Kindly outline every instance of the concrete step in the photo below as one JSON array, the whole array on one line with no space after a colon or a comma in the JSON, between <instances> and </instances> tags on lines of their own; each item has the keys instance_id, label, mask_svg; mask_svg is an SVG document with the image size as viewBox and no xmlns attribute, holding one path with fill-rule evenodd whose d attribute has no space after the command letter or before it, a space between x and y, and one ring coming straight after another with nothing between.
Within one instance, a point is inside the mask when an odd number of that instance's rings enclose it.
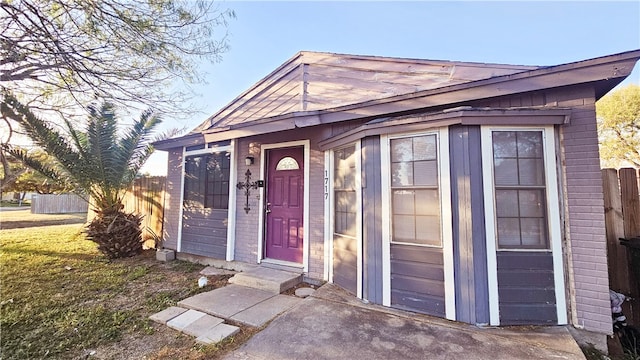
<instances>
[{"instance_id":1,"label":"concrete step","mask_svg":"<svg viewBox=\"0 0 640 360\"><path fill-rule=\"evenodd\" d=\"M297 273L269 268L263 267L259 267L236 274L229 281L230 283L262 290L270 292L275 294L279 294L293 287L302 282L302 273Z\"/></svg>"},{"instance_id":2,"label":"concrete step","mask_svg":"<svg viewBox=\"0 0 640 360\"><path fill-rule=\"evenodd\" d=\"M171 307L149 317L152 320L164 324L183 333L196 337L196 342L207 344L214 344L228 337L236 334L240 329L235 326L224 324L224 320L196 310L177 307Z\"/></svg>"}]
</instances>

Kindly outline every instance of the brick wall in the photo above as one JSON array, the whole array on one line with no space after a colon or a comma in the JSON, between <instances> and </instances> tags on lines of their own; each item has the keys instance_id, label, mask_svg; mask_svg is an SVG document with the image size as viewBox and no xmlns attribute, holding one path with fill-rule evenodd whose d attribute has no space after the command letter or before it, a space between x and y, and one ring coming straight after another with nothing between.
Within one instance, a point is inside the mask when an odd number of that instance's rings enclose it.
<instances>
[{"instance_id":1,"label":"brick wall","mask_svg":"<svg viewBox=\"0 0 640 360\"><path fill-rule=\"evenodd\" d=\"M309 239L305 239L309 247L309 270L307 276L314 279L323 279L324 271L324 197L323 193L324 183L324 152L312 148L310 152L309 224L305 224L309 229ZM258 190L252 190L249 202L251 210L247 215L244 210L246 198L242 190L237 193L236 207L235 252L235 260L250 263L256 263L258 258L258 247L259 237L258 218L261 204ZM300 131L294 137L290 134L284 133L238 140L236 150L238 165L238 181L244 181L246 169L250 169L252 173L252 181L258 179L260 175L260 153L262 144L268 144L305 139L305 135L312 137L318 132ZM254 166L246 166L243 159L250 154L255 158Z\"/></svg>"},{"instance_id":2,"label":"brick wall","mask_svg":"<svg viewBox=\"0 0 640 360\"><path fill-rule=\"evenodd\" d=\"M549 99L561 107L573 107L571 123L560 127L562 149L566 207L565 214L565 223L566 235L571 245L571 262L574 280L575 300L577 326L582 326L587 330L608 333L612 332L610 309L605 226L603 193L599 157L595 111L595 98L593 92L585 89L580 92L564 92L556 98Z\"/></svg>"},{"instance_id":3,"label":"brick wall","mask_svg":"<svg viewBox=\"0 0 640 360\"><path fill-rule=\"evenodd\" d=\"M243 190L236 190L236 218L235 241L235 260L255 264L258 258L258 219L261 208L258 196L263 189L252 190L249 200L250 212L247 214L244 209L246 202L246 197ZM251 170L252 176L252 181L258 180L260 176L260 144L256 142L245 139L239 139L234 150L236 152L237 172L237 182L244 182L247 169ZM245 166L245 158L250 155L255 159L253 166ZM234 231L234 229L229 229L229 231Z\"/></svg>"},{"instance_id":4,"label":"brick wall","mask_svg":"<svg viewBox=\"0 0 640 360\"><path fill-rule=\"evenodd\" d=\"M176 250L179 226L180 208L180 201L182 165L182 148L176 148L168 151L168 166L166 186L165 204L163 226L164 231L163 238L163 247Z\"/></svg>"},{"instance_id":5,"label":"brick wall","mask_svg":"<svg viewBox=\"0 0 640 360\"><path fill-rule=\"evenodd\" d=\"M322 151L311 149L310 154L310 184L309 205L309 235L309 271L307 275L312 279L322 280L324 276L324 180L324 154Z\"/></svg>"}]
</instances>

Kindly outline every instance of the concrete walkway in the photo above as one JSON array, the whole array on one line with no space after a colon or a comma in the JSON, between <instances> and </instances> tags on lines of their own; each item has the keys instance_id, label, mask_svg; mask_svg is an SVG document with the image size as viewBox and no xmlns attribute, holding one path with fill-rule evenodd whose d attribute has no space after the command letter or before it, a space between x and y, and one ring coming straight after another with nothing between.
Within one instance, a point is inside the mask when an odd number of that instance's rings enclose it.
<instances>
[{"instance_id":1,"label":"concrete walkway","mask_svg":"<svg viewBox=\"0 0 640 360\"><path fill-rule=\"evenodd\" d=\"M275 319L262 331L253 337L239 349L227 355L225 360L300 359L348 359L352 360L397 359L584 359L582 352L565 327L520 327L483 329L473 326L373 305L366 305L336 286L327 284L299 304Z\"/></svg>"},{"instance_id":2,"label":"concrete walkway","mask_svg":"<svg viewBox=\"0 0 640 360\"><path fill-rule=\"evenodd\" d=\"M282 295L278 292L285 287L280 283L287 282L294 285L299 282L300 274L293 274L271 269L257 269L242 275L239 282L245 281L258 287L266 288L266 290L233 284L207 292L201 293L178 302L177 306L173 306L151 316L150 319L184 333L196 337L196 342L207 344L216 343L239 332L238 326L223 323L227 321L238 322L249 326L260 327L281 313L288 310L300 303L303 299L292 296ZM204 269L202 273L207 273L208 269ZM298 279L293 282L292 278Z\"/></svg>"}]
</instances>

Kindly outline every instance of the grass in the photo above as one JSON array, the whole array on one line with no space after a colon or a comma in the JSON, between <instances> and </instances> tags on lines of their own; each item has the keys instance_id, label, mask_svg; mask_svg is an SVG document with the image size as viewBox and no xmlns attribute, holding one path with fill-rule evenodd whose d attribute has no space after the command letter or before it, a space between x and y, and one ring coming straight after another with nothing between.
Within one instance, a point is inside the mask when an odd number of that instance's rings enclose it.
<instances>
[{"instance_id":1,"label":"grass","mask_svg":"<svg viewBox=\"0 0 640 360\"><path fill-rule=\"evenodd\" d=\"M26 206L30 206L30 201L26 200L21 203L17 200L4 200L0 201L0 207L15 207Z\"/></svg>"},{"instance_id":2,"label":"grass","mask_svg":"<svg viewBox=\"0 0 640 360\"><path fill-rule=\"evenodd\" d=\"M0 229L7 229L22 228L53 225L72 224L81 224L87 221L87 213L50 214L31 214L31 212L28 208L27 210L6 210L0 211Z\"/></svg>"},{"instance_id":3,"label":"grass","mask_svg":"<svg viewBox=\"0 0 640 360\"><path fill-rule=\"evenodd\" d=\"M109 261L98 252L94 243L87 241L81 233L81 225L75 224L5 230L0 231L0 283L2 287L0 294L1 359L80 358L92 352L98 352L101 358L197 359L212 358L236 345L242 338L246 339L254 333L253 329L243 328L239 337L228 346L205 347L195 346L193 340L163 326L150 322L147 317L189 296L224 285L228 277L210 278L210 285L201 289L197 285L198 273L204 266L178 261L163 263L156 261L153 250L133 258Z\"/></svg>"}]
</instances>

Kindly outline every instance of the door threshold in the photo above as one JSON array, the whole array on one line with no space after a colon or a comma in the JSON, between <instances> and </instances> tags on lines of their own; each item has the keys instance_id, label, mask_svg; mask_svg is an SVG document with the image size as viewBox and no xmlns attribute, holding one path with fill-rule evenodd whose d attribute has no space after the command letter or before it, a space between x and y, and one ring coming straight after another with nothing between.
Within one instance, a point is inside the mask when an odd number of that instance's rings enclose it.
<instances>
[{"instance_id":1,"label":"door threshold","mask_svg":"<svg viewBox=\"0 0 640 360\"><path fill-rule=\"evenodd\" d=\"M289 271L299 273L303 273L304 268L303 264L299 263L275 259L266 258L261 260L260 265L278 270Z\"/></svg>"}]
</instances>

